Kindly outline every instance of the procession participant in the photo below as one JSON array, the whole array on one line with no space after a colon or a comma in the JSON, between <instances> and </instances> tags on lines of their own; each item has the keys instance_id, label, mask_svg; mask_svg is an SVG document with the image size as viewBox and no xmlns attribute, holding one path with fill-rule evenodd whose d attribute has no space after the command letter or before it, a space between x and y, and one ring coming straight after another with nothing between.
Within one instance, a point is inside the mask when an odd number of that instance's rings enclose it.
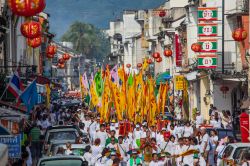
<instances>
[{"instance_id":1,"label":"procession participant","mask_svg":"<svg viewBox=\"0 0 250 166\"><path fill-rule=\"evenodd\" d=\"M157 153L157 155L160 151L160 149L156 142L156 139L155 138L151 138L151 142L152 148L153 149L152 153Z\"/></svg>"},{"instance_id":2,"label":"procession participant","mask_svg":"<svg viewBox=\"0 0 250 166\"><path fill-rule=\"evenodd\" d=\"M118 146L115 140L116 140L114 136L113 135L110 139L110 143L105 147L112 151L117 151L118 150Z\"/></svg>"},{"instance_id":3,"label":"procession participant","mask_svg":"<svg viewBox=\"0 0 250 166\"><path fill-rule=\"evenodd\" d=\"M142 133L141 129L140 131L140 126L137 122L136 127L134 130L133 135L133 140L132 147L136 149L140 147L140 141Z\"/></svg>"},{"instance_id":4,"label":"procession participant","mask_svg":"<svg viewBox=\"0 0 250 166\"><path fill-rule=\"evenodd\" d=\"M86 127L85 129L85 124L81 122L79 124L80 131L85 134L87 134L88 133Z\"/></svg>"},{"instance_id":5,"label":"procession participant","mask_svg":"<svg viewBox=\"0 0 250 166\"><path fill-rule=\"evenodd\" d=\"M106 140L108 137L108 136L105 130L105 126L106 125L102 124L100 126L100 131L96 132L95 137L95 139L99 138L100 140L100 145L103 147L105 147Z\"/></svg>"},{"instance_id":6,"label":"procession participant","mask_svg":"<svg viewBox=\"0 0 250 166\"><path fill-rule=\"evenodd\" d=\"M95 120L95 116L92 116L91 119L91 123L89 125L88 131L90 138L91 142L93 142L93 138L94 139L97 127L97 122Z\"/></svg>"},{"instance_id":7,"label":"procession participant","mask_svg":"<svg viewBox=\"0 0 250 166\"><path fill-rule=\"evenodd\" d=\"M118 138L118 145L117 143L118 146L117 153L121 155L121 161L122 159L121 163L123 164L127 162L128 158L127 150L128 151L129 150L127 145L126 147L126 144L123 143L123 138L124 137L120 136Z\"/></svg>"},{"instance_id":8,"label":"procession participant","mask_svg":"<svg viewBox=\"0 0 250 166\"><path fill-rule=\"evenodd\" d=\"M176 135L177 139L180 138L184 137L183 136L184 131L184 127L182 125L180 121L176 124L178 125L174 128L174 134Z\"/></svg>"},{"instance_id":9,"label":"procession participant","mask_svg":"<svg viewBox=\"0 0 250 166\"><path fill-rule=\"evenodd\" d=\"M115 123L116 123L115 119L112 119L110 124L110 128L111 132L113 130L115 130Z\"/></svg>"},{"instance_id":10,"label":"procession participant","mask_svg":"<svg viewBox=\"0 0 250 166\"><path fill-rule=\"evenodd\" d=\"M208 153L210 149L209 142L209 136L206 131L206 128L205 127L201 127L201 144L200 144L202 149L200 150L202 150L201 153L202 153L204 158L207 163L208 160Z\"/></svg>"},{"instance_id":11,"label":"procession participant","mask_svg":"<svg viewBox=\"0 0 250 166\"><path fill-rule=\"evenodd\" d=\"M158 117L157 124L157 130L158 132L162 131L162 128L165 128L166 123L164 119L163 121L163 117L161 113Z\"/></svg>"},{"instance_id":12,"label":"procession participant","mask_svg":"<svg viewBox=\"0 0 250 166\"><path fill-rule=\"evenodd\" d=\"M96 158L100 153L101 155L101 153L103 149L103 148L100 144L100 140L99 138L95 139L94 144L94 145L91 146L92 156L94 158Z\"/></svg>"},{"instance_id":13,"label":"procession participant","mask_svg":"<svg viewBox=\"0 0 250 166\"><path fill-rule=\"evenodd\" d=\"M204 123L204 119L200 112L201 111L198 111L196 112L196 116L195 120L196 118L195 125L196 123L196 128L198 128Z\"/></svg>"},{"instance_id":14,"label":"procession participant","mask_svg":"<svg viewBox=\"0 0 250 166\"><path fill-rule=\"evenodd\" d=\"M107 166L107 162L108 160L107 155L109 152L110 151L106 148L104 148L102 152L102 153L97 156L96 162L94 162L95 164L95 166Z\"/></svg>"},{"instance_id":15,"label":"procession participant","mask_svg":"<svg viewBox=\"0 0 250 166\"><path fill-rule=\"evenodd\" d=\"M193 132L193 127L191 126L189 121L187 122L186 123L184 127L184 130L183 137L189 137L193 135L194 131Z\"/></svg>"},{"instance_id":16,"label":"procession participant","mask_svg":"<svg viewBox=\"0 0 250 166\"><path fill-rule=\"evenodd\" d=\"M127 161L127 166L137 166L141 164L142 166L143 163L141 158L139 157L138 156L138 151L134 149L133 148L131 155L131 156L128 162Z\"/></svg>"},{"instance_id":17,"label":"procession participant","mask_svg":"<svg viewBox=\"0 0 250 166\"><path fill-rule=\"evenodd\" d=\"M142 131L141 138L146 138L146 133L148 129L146 125L143 125L142 129L143 127Z\"/></svg>"},{"instance_id":18,"label":"procession participant","mask_svg":"<svg viewBox=\"0 0 250 166\"><path fill-rule=\"evenodd\" d=\"M158 154L157 153L153 153L152 156L152 160L149 164L149 166L158 166L159 164L158 158Z\"/></svg>"},{"instance_id":19,"label":"procession participant","mask_svg":"<svg viewBox=\"0 0 250 166\"><path fill-rule=\"evenodd\" d=\"M151 160L153 152L153 148L156 149L158 148L155 148L155 144L152 143L151 140L152 142L151 138L151 134L150 131L147 131L146 136L147 137L141 140L141 144L140 149L141 149L144 156L145 165L146 164L148 164Z\"/></svg>"},{"instance_id":20,"label":"procession participant","mask_svg":"<svg viewBox=\"0 0 250 166\"><path fill-rule=\"evenodd\" d=\"M170 135L170 134L171 133L167 132L165 133L164 134L164 141L160 143L159 147L162 154L163 153L167 153L171 154L172 153L171 150L172 146L170 145L172 144L170 140L169 141Z\"/></svg>"},{"instance_id":21,"label":"procession participant","mask_svg":"<svg viewBox=\"0 0 250 166\"><path fill-rule=\"evenodd\" d=\"M132 145L133 141L132 136L129 136L129 133L125 133L125 134L123 138L123 142L126 146L127 147L131 150L132 149Z\"/></svg>"},{"instance_id":22,"label":"procession participant","mask_svg":"<svg viewBox=\"0 0 250 166\"><path fill-rule=\"evenodd\" d=\"M116 151L111 151L110 155L110 159L107 160L106 165L107 166L112 166L113 164L114 159L117 157Z\"/></svg>"},{"instance_id":23,"label":"procession participant","mask_svg":"<svg viewBox=\"0 0 250 166\"><path fill-rule=\"evenodd\" d=\"M152 138L156 138L157 134L155 125L151 125L150 129L151 133L151 136Z\"/></svg>"},{"instance_id":24,"label":"procession participant","mask_svg":"<svg viewBox=\"0 0 250 166\"><path fill-rule=\"evenodd\" d=\"M156 139L157 145L160 145L162 141L163 143L164 141L164 135L166 132L166 128L162 128L162 130L158 133L157 134ZM170 135L170 132L167 133Z\"/></svg>"},{"instance_id":25,"label":"procession participant","mask_svg":"<svg viewBox=\"0 0 250 166\"><path fill-rule=\"evenodd\" d=\"M116 133L116 131L115 130L111 130L110 132L110 136L106 139L105 147L106 146L111 143L111 138L114 138L115 139L115 143L118 143L118 139L115 137Z\"/></svg>"},{"instance_id":26,"label":"procession participant","mask_svg":"<svg viewBox=\"0 0 250 166\"><path fill-rule=\"evenodd\" d=\"M172 136L173 135L175 137L176 137L175 132L175 128L174 124L170 124L170 126L168 130Z\"/></svg>"},{"instance_id":27,"label":"procession participant","mask_svg":"<svg viewBox=\"0 0 250 166\"><path fill-rule=\"evenodd\" d=\"M85 119L86 120L82 121L85 125L86 129L88 129L90 124L91 124L91 120L89 114L85 114Z\"/></svg>"},{"instance_id":28,"label":"procession participant","mask_svg":"<svg viewBox=\"0 0 250 166\"><path fill-rule=\"evenodd\" d=\"M174 154L175 160L175 162L177 166L181 166L182 157L180 156L179 155L184 152L185 146L184 147L184 142L183 138L179 138L178 141L178 145L175 146Z\"/></svg>"},{"instance_id":29,"label":"procession participant","mask_svg":"<svg viewBox=\"0 0 250 166\"><path fill-rule=\"evenodd\" d=\"M185 164L189 165L193 165L193 154L189 154L191 155L184 156L182 157L182 161L181 161L185 166ZM185 138L185 143L184 148L185 146L184 152L192 149L195 149L193 145L191 144L191 140L193 139L189 138Z\"/></svg>"}]
</instances>

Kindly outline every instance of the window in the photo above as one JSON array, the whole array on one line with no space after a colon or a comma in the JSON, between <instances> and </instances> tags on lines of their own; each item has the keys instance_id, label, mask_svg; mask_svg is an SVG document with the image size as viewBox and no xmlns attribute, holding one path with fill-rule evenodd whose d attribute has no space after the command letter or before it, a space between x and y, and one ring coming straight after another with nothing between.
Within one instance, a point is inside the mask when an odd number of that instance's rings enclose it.
<instances>
[{"instance_id":1,"label":"window","mask_svg":"<svg viewBox=\"0 0 250 166\"><path fill-rule=\"evenodd\" d=\"M49 142L55 140L76 140L76 136L77 138L75 131L60 131L58 132L50 132L49 134L49 138L48 140Z\"/></svg>"},{"instance_id":2,"label":"window","mask_svg":"<svg viewBox=\"0 0 250 166\"><path fill-rule=\"evenodd\" d=\"M77 166L81 166L83 165L83 161L79 159L53 159L51 160L46 160L41 162L39 166L70 166L68 165Z\"/></svg>"},{"instance_id":3,"label":"window","mask_svg":"<svg viewBox=\"0 0 250 166\"><path fill-rule=\"evenodd\" d=\"M224 151L223 156L223 158L228 158L231 154L234 148L233 147L229 145L229 147L228 145Z\"/></svg>"}]
</instances>

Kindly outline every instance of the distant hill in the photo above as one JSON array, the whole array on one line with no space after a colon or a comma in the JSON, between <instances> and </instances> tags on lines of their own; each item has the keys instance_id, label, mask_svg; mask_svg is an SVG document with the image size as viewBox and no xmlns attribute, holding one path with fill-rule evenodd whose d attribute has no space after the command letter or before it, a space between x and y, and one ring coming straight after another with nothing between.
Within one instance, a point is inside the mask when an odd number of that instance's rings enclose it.
<instances>
[{"instance_id":1,"label":"distant hill","mask_svg":"<svg viewBox=\"0 0 250 166\"><path fill-rule=\"evenodd\" d=\"M165 2L167 0L47 0L47 6L45 11L51 15L50 19L51 25L51 32L56 33L58 40L66 32L69 27L73 22L78 21L84 22L92 24L97 27L103 29L107 29L109 26L109 21L117 18L121 18L122 11L128 9L148 9L157 7Z\"/></svg>"}]
</instances>

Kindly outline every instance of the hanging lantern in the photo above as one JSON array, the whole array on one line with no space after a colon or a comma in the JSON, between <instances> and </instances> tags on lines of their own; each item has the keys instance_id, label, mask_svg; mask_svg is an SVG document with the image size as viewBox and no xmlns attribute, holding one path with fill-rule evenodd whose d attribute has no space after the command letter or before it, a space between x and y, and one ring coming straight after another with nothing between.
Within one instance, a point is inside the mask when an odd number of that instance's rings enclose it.
<instances>
[{"instance_id":1,"label":"hanging lantern","mask_svg":"<svg viewBox=\"0 0 250 166\"><path fill-rule=\"evenodd\" d=\"M141 68L142 67L142 63L138 63L137 66L137 68Z\"/></svg>"},{"instance_id":2,"label":"hanging lantern","mask_svg":"<svg viewBox=\"0 0 250 166\"><path fill-rule=\"evenodd\" d=\"M195 52L200 52L201 50L202 49L200 44L198 43L194 43L191 45L191 49Z\"/></svg>"},{"instance_id":3,"label":"hanging lantern","mask_svg":"<svg viewBox=\"0 0 250 166\"><path fill-rule=\"evenodd\" d=\"M40 46L42 41L42 40L41 36L36 38L30 39L28 37L27 42L28 46L33 47L31 48L36 48Z\"/></svg>"},{"instance_id":4,"label":"hanging lantern","mask_svg":"<svg viewBox=\"0 0 250 166\"><path fill-rule=\"evenodd\" d=\"M50 59L54 58L54 54L46 54L46 57Z\"/></svg>"},{"instance_id":5,"label":"hanging lantern","mask_svg":"<svg viewBox=\"0 0 250 166\"><path fill-rule=\"evenodd\" d=\"M167 57L171 57L172 55L172 50L170 49L166 49L168 50L164 50L164 56Z\"/></svg>"},{"instance_id":6,"label":"hanging lantern","mask_svg":"<svg viewBox=\"0 0 250 166\"><path fill-rule=\"evenodd\" d=\"M127 64L126 66L127 68L131 68L131 64Z\"/></svg>"},{"instance_id":7,"label":"hanging lantern","mask_svg":"<svg viewBox=\"0 0 250 166\"><path fill-rule=\"evenodd\" d=\"M57 47L54 45L49 45L46 49L46 54L49 55L55 55L57 51Z\"/></svg>"},{"instance_id":8,"label":"hanging lantern","mask_svg":"<svg viewBox=\"0 0 250 166\"><path fill-rule=\"evenodd\" d=\"M160 57L160 53L158 52L154 52L156 53L153 53L152 57L155 59L159 58Z\"/></svg>"},{"instance_id":9,"label":"hanging lantern","mask_svg":"<svg viewBox=\"0 0 250 166\"><path fill-rule=\"evenodd\" d=\"M242 41L246 39L248 34L247 35L247 31L242 28L238 28L234 30L232 34L233 39L236 41Z\"/></svg>"},{"instance_id":10,"label":"hanging lantern","mask_svg":"<svg viewBox=\"0 0 250 166\"><path fill-rule=\"evenodd\" d=\"M64 53L66 54L62 54L64 55L62 56L65 61L69 60L70 59L70 55L68 53Z\"/></svg>"},{"instance_id":11,"label":"hanging lantern","mask_svg":"<svg viewBox=\"0 0 250 166\"><path fill-rule=\"evenodd\" d=\"M229 91L229 87L228 86L224 86L224 85L220 87L220 91L223 93L223 97L227 98L226 97L226 93Z\"/></svg>"},{"instance_id":12,"label":"hanging lantern","mask_svg":"<svg viewBox=\"0 0 250 166\"><path fill-rule=\"evenodd\" d=\"M45 2L45 0L8 0L8 3L9 7L14 14L20 16L30 17L35 15L43 11L46 5Z\"/></svg>"},{"instance_id":13,"label":"hanging lantern","mask_svg":"<svg viewBox=\"0 0 250 166\"><path fill-rule=\"evenodd\" d=\"M64 63L59 63L58 62L57 67L62 69L63 67L64 69L65 65Z\"/></svg>"},{"instance_id":14,"label":"hanging lantern","mask_svg":"<svg viewBox=\"0 0 250 166\"><path fill-rule=\"evenodd\" d=\"M161 10L159 13L159 17L165 17L166 15L166 14L165 10Z\"/></svg>"},{"instance_id":15,"label":"hanging lantern","mask_svg":"<svg viewBox=\"0 0 250 166\"><path fill-rule=\"evenodd\" d=\"M59 64L64 64L65 62L66 61L62 58L61 57L58 61Z\"/></svg>"},{"instance_id":16,"label":"hanging lantern","mask_svg":"<svg viewBox=\"0 0 250 166\"><path fill-rule=\"evenodd\" d=\"M23 36L27 38L32 38L30 39L35 38L41 36L41 30L42 32L41 24L39 22L33 21L27 21L25 22L21 25L21 29L20 30Z\"/></svg>"},{"instance_id":17,"label":"hanging lantern","mask_svg":"<svg viewBox=\"0 0 250 166\"><path fill-rule=\"evenodd\" d=\"M152 62L152 59L148 59L147 62L148 64L152 64L153 60Z\"/></svg>"},{"instance_id":18,"label":"hanging lantern","mask_svg":"<svg viewBox=\"0 0 250 166\"><path fill-rule=\"evenodd\" d=\"M161 61L162 63L162 57L160 57L156 59L156 62L160 63Z\"/></svg>"}]
</instances>

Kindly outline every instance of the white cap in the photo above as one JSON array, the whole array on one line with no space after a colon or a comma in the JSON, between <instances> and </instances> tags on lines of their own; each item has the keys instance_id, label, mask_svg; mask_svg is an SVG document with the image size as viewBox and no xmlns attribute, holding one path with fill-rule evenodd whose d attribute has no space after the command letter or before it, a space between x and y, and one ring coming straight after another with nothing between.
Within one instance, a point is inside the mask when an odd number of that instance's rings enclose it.
<instances>
[{"instance_id":1,"label":"white cap","mask_svg":"<svg viewBox=\"0 0 250 166\"><path fill-rule=\"evenodd\" d=\"M139 128L141 126L137 124L136 127L137 128Z\"/></svg>"}]
</instances>

